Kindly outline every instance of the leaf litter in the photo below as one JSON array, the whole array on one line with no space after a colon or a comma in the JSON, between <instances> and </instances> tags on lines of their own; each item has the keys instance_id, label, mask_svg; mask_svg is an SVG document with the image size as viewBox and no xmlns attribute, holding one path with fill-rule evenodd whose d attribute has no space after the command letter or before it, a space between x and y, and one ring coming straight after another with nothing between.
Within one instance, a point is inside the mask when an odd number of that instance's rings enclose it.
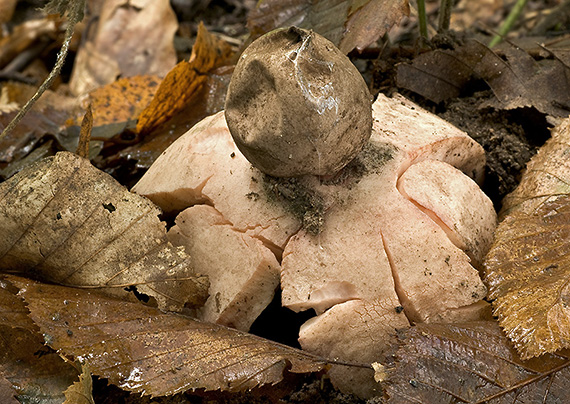
<instances>
[{"instance_id":1,"label":"leaf litter","mask_svg":"<svg viewBox=\"0 0 570 404\"><path fill-rule=\"evenodd\" d=\"M486 281L489 287L489 298L493 299L494 313L499 318L499 322L524 359L570 347L570 296L568 286L570 278L570 161L567 157L570 152L570 119L566 120L552 132L552 136L530 161L517 189L505 198L502 214L503 219L495 233L495 240L485 260Z\"/></svg>"},{"instance_id":2,"label":"leaf litter","mask_svg":"<svg viewBox=\"0 0 570 404\"><path fill-rule=\"evenodd\" d=\"M0 278L0 396L2 402L16 396L20 401L13 399L13 403L24 402L41 402L47 404L61 404L64 398L64 392L78 377L78 373L74 366L66 362L54 351L44 345L44 341L37 327L32 321L22 299L16 296L18 290Z\"/></svg>"},{"instance_id":3,"label":"leaf litter","mask_svg":"<svg viewBox=\"0 0 570 404\"><path fill-rule=\"evenodd\" d=\"M214 324L206 323L178 314L164 313L157 309L137 303L130 303L92 291L38 283L22 279L11 278L11 282L17 286L31 313L31 317L44 335L48 344L61 354L88 363L93 374L108 378L110 382L124 389L153 396L164 396L191 389L242 391L266 384L274 384L282 380L285 370L296 373L315 372L323 369L328 361L299 350L266 340L256 336Z\"/></svg>"},{"instance_id":4,"label":"leaf litter","mask_svg":"<svg viewBox=\"0 0 570 404\"><path fill-rule=\"evenodd\" d=\"M165 227L158 217L160 210L147 199L131 193L107 174L93 167L87 160L66 152L60 152L54 157L45 159L23 170L0 186L0 225L5 235L0 241L0 269L9 272L18 273L67 285L88 288L104 288L110 293L126 294L124 288L135 285L138 292L152 296L162 309L181 310L185 305L200 306L207 297L208 279L194 273L183 247L174 247L167 241Z\"/></svg>"},{"instance_id":5,"label":"leaf litter","mask_svg":"<svg viewBox=\"0 0 570 404\"><path fill-rule=\"evenodd\" d=\"M497 404L517 402L523 404L568 402L569 396L567 387L570 380L570 351L567 350L530 360L522 360L503 333L495 321L478 322L455 324L420 324L400 332L399 337L401 344L395 354L395 365L388 372L388 404L405 403L484 403Z\"/></svg>"}]
</instances>

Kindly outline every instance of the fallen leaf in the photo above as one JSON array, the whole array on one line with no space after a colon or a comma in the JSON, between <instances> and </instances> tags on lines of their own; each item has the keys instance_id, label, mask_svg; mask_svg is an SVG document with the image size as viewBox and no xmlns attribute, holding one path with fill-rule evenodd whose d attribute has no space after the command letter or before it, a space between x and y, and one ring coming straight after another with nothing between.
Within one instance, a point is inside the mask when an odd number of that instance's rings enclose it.
<instances>
[{"instance_id":1,"label":"fallen leaf","mask_svg":"<svg viewBox=\"0 0 570 404\"><path fill-rule=\"evenodd\" d=\"M274 384L282 380L285 370L298 373L319 371L326 365L324 360L307 353L248 334L213 324L205 323L177 314L165 314L157 309L140 304L121 301L95 292L33 282L17 281L17 285L30 310L32 319L41 329L50 345L61 354L85 361L89 364L92 373L106 378L123 389L153 396L170 395L190 389L195 389L241 391L265 384Z\"/></svg>"},{"instance_id":2,"label":"fallen leaf","mask_svg":"<svg viewBox=\"0 0 570 404\"><path fill-rule=\"evenodd\" d=\"M169 120L159 125L139 142L122 150L116 154L107 158L105 166L109 169L120 169L126 166L125 162L136 160L136 168L147 170L163 151L184 133L205 117L220 111L224 108L226 93L233 70L233 66L224 66L209 72L206 82L196 91L192 94L180 111ZM138 178L134 174L131 178Z\"/></svg>"},{"instance_id":3,"label":"fallen leaf","mask_svg":"<svg viewBox=\"0 0 570 404\"><path fill-rule=\"evenodd\" d=\"M56 352L44 346L43 341L38 329L28 316L29 313L21 299L16 296L17 290L4 281L0 279L0 397L3 403L10 396L17 396L20 402L26 403L39 402L47 404L60 404L64 398L64 392L77 378L77 372L73 366L65 362ZM3 388L9 392L4 394Z\"/></svg>"},{"instance_id":4,"label":"fallen leaf","mask_svg":"<svg viewBox=\"0 0 570 404\"><path fill-rule=\"evenodd\" d=\"M189 62L183 61L177 64L166 76L160 85L156 94L149 105L141 113L137 126L137 131L141 134L147 134L159 125L163 123L181 111L206 82L208 78L208 73L219 67L230 64L233 53L229 44L209 33L202 23L198 26L198 33Z\"/></svg>"},{"instance_id":5,"label":"fallen leaf","mask_svg":"<svg viewBox=\"0 0 570 404\"><path fill-rule=\"evenodd\" d=\"M253 36L257 37L276 28L295 25L301 28L311 29L325 37L339 47L342 52L348 53L354 49L361 51L386 33L393 25L398 23L404 16L409 14L409 4L407 0L324 0L320 1L302 0L265 0L258 3L257 8L252 11L248 17L248 26Z\"/></svg>"},{"instance_id":6,"label":"fallen leaf","mask_svg":"<svg viewBox=\"0 0 570 404\"><path fill-rule=\"evenodd\" d=\"M538 62L522 49L511 47L505 51L504 58L476 40L471 40L453 50L437 50L420 55L410 64L399 64L397 70L397 82L398 86L411 90L435 102L439 102L460 95L468 82L474 78L481 78L489 85L496 98L490 106L502 109L512 109L532 106L544 113L559 117L567 117L570 103L570 81L566 74L568 67L558 60L543 60Z\"/></svg>"},{"instance_id":7,"label":"fallen leaf","mask_svg":"<svg viewBox=\"0 0 570 404\"><path fill-rule=\"evenodd\" d=\"M88 365L84 364L82 367L82 372L79 376L79 380L72 385L64 392L66 400L63 404L95 404L92 394L92 390L93 390L91 373L90 373Z\"/></svg>"},{"instance_id":8,"label":"fallen leaf","mask_svg":"<svg viewBox=\"0 0 570 404\"><path fill-rule=\"evenodd\" d=\"M161 80L158 76L152 75L137 76L122 78L112 83L98 88L92 91L89 95L94 113L94 126L108 125L110 124L129 121L136 120L145 107L148 106L157 90Z\"/></svg>"},{"instance_id":9,"label":"fallen leaf","mask_svg":"<svg viewBox=\"0 0 570 404\"><path fill-rule=\"evenodd\" d=\"M70 88L74 94L83 94L103 85L114 82L119 76L126 77L144 74L163 76L176 64L176 55L172 39L179 25L168 0L142 0L135 2L123 0L105 0L100 8L101 12L94 20L96 24L86 33L86 38L77 54L70 83Z\"/></svg>"},{"instance_id":10,"label":"fallen leaf","mask_svg":"<svg viewBox=\"0 0 570 404\"><path fill-rule=\"evenodd\" d=\"M26 168L0 186L0 224L3 234L0 240L0 270L23 273L66 285L91 288L105 288L112 293L125 293L124 288L135 285L138 291L154 297L162 309L179 310L186 304L201 305L207 296L207 280L193 272L184 248L175 248L167 241L165 226L157 217L160 211L152 202L128 191L111 177L95 168L86 160L67 152L61 152L54 157L45 159Z\"/></svg>"},{"instance_id":11,"label":"fallen leaf","mask_svg":"<svg viewBox=\"0 0 570 404\"><path fill-rule=\"evenodd\" d=\"M499 322L524 359L570 346L570 317L568 284L570 279L570 161L567 157L570 152L570 119L566 120L554 130L552 136L530 161L517 189L503 200L503 219L495 233L495 240L485 260L486 281L489 287L489 297L493 299L494 312L499 318Z\"/></svg>"},{"instance_id":12,"label":"fallen leaf","mask_svg":"<svg viewBox=\"0 0 570 404\"><path fill-rule=\"evenodd\" d=\"M557 354L549 354L537 359L524 361L517 354L494 321L457 324L420 324L403 331L400 335L401 344L395 355L395 366L389 374L387 388L388 404L403 403L505 403L554 403L569 402L570 396L567 387L570 380L570 351L564 351Z\"/></svg>"}]
</instances>

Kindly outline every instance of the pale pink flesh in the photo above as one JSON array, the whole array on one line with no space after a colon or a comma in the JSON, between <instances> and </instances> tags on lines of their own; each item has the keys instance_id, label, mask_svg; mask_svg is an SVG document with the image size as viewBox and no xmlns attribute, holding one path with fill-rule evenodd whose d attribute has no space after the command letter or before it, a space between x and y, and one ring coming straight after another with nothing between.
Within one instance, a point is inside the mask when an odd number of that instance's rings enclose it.
<instances>
[{"instance_id":1,"label":"pale pink flesh","mask_svg":"<svg viewBox=\"0 0 570 404\"><path fill-rule=\"evenodd\" d=\"M169 240L175 245L184 245L191 258L193 268L198 273L207 275L210 283L210 295L204 306L198 310L197 317L203 320L228 326L247 331L253 322L270 302L279 283L279 265L273 253L260 241L236 229L221 216L212 206L198 205L186 209L178 215L175 226L168 232Z\"/></svg>"}]
</instances>

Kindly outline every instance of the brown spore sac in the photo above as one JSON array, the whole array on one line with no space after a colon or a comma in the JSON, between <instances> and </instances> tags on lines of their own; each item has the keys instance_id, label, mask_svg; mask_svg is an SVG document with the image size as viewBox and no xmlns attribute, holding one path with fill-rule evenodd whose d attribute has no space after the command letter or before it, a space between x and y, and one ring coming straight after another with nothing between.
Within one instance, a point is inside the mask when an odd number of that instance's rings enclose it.
<instances>
[{"instance_id":1,"label":"brown spore sac","mask_svg":"<svg viewBox=\"0 0 570 404\"><path fill-rule=\"evenodd\" d=\"M292 177L310 174L324 176L335 174L356 156L369 139L372 125L371 97L365 82L356 68L344 54L325 38L313 32L293 27L273 31L254 41L242 54L237 64L229 86L225 108L225 114L229 129L238 148L253 165L265 173L277 177Z\"/></svg>"}]
</instances>

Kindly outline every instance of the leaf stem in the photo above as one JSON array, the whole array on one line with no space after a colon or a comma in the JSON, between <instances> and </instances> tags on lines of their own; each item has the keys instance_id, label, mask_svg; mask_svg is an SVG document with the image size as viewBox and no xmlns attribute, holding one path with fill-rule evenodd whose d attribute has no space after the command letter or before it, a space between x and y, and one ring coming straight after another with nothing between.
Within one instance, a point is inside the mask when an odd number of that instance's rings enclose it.
<instances>
[{"instance_id":1,"label":"leaf stem","mask_svg":"<svg viewBox=\"0 0 570 404\"><path fill-rule=\"evenodd\" d=\"M514 24L522 12L528 1L529 0L517 0L506 19L501 26L498 32L498 34L493 37L488 46L491 48L495 46L502 41L504 36L511 30Z\"/></svg>"},{"instance_id":2,"label":"leaf stem","mask_svg":"<svg viewBox=\"0 0 570 404\"><path fill-rule=\"evenodd\" d=\"M428 38L427 23L427 19L425 5L425 0L417 0L418 14L419 25L420 35L423 38L427 40Z\"/></svg>"},{"instance_id":3,"label":"leaf stem","mask_svg":"<svg viewBox=\"0 0 570 404\"><path fill-rule=\"evenodd\" d=\"M450 25L451 11L453 3L453 0L441 0L440 5L439 11L438 32L440 33L449 30Z\"/></svg>"}]
</instances>

